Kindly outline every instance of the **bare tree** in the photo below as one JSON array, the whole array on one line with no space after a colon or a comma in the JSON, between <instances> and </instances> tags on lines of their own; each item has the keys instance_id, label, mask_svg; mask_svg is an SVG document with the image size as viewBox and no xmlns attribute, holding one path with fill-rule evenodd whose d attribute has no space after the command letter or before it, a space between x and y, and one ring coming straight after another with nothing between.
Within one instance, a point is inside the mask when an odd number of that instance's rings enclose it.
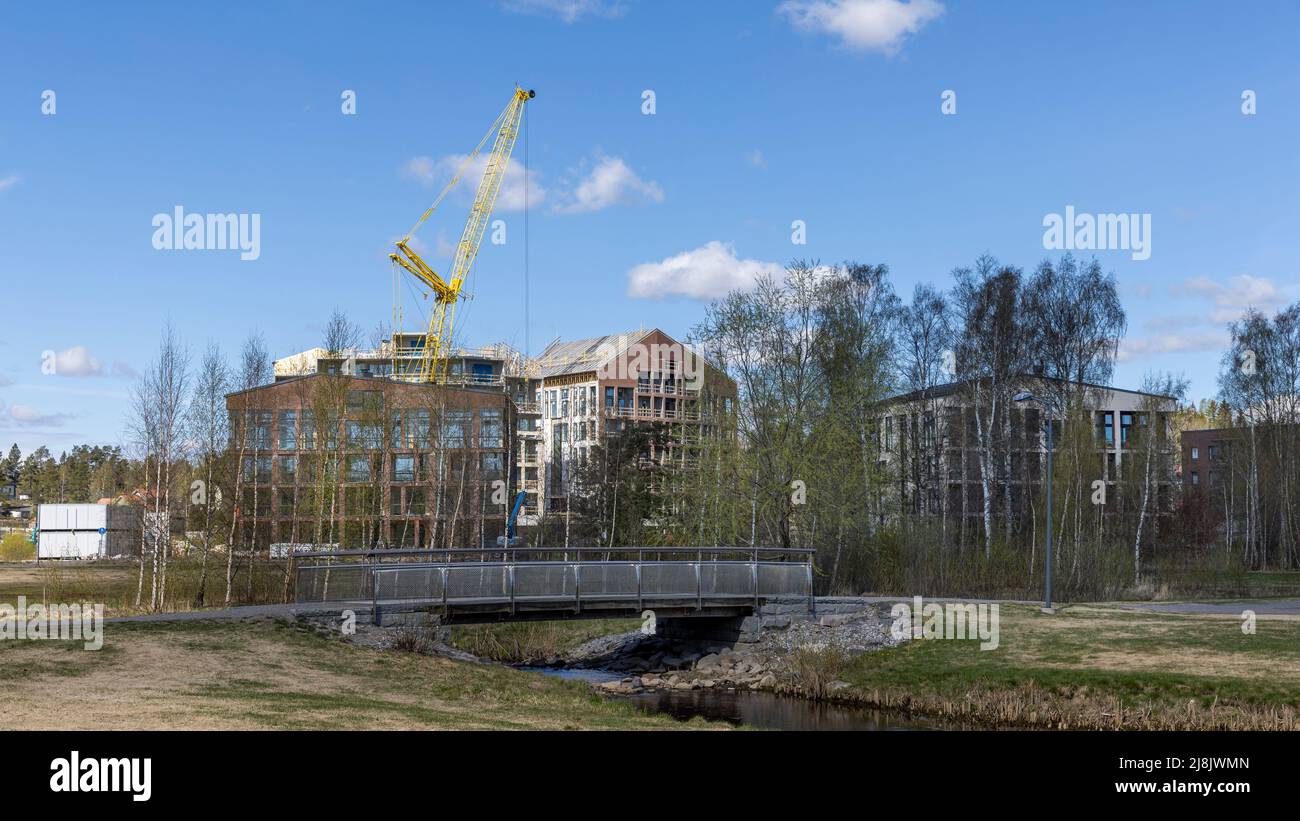
<instances>
[{"instance_id":1,"label":"bare tree","mask_svg":"<svg viewBox=\"0 0 1300 821\"><path fill-rule=\"evenodd\" d=\"M248 541L250 545L250 579L252 572L251 551L256 539L256 513L258 497L257 453L270 443L262 440L270 434L269 428L264 432L255 415L252 390L270 380L270 364L263 337L259 332L253 332L247 337L241 351L239 371L235 381L237 392L235 399L236 411L232 420L231 431L237 447L237 461L235 467L235 492L228 544L225 603L231 603L235 570L235 555L244 518L251 515L254 523ZM253 487L252 511L244 511L244 481L251 478ZM250 457L252 461L251 467L245 463ZM251 446L252 456L247 456Z\"/></svg>"},{"instance_id":2,"label":"bare tree","mask_svg":"<svg viewBox=\"0 0 1300 821\"><path fill-rule=\"evenodd\" d=\"M203 509L203 539L200 576L194 605L200 609L205 603L210 553L216 532L214 509L219 491L216 481L220 475L219 462L227 448L229 433L229 419L225 405L225 396L229 388L229 370L218 345L214 342L208 345L200 365L186 420L190 439L194 445L199 466L204 478L199 502Z\"/></svg>"}]
</instances>

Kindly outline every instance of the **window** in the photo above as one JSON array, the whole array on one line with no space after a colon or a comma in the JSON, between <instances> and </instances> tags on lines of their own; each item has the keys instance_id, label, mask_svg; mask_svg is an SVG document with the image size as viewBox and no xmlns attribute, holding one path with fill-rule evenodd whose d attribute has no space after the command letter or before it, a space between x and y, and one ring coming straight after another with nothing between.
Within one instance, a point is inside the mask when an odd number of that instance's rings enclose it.
<instances>
[{"instance_id":1,"label":"window","mask_svg":"<svg viewBox=\"0 0 1300 821\"><path fill-rule=\"evenodd\" d=\"M424 449L429 447L430 418L428 410L407 410L406 415L406 432L405 447L414 448Z\"/></svg>"},{"instance_id":2,"label":"window","mask_svg":"<svg viewBox=\"0 0 1300 821\"><path fill-rule=\"evenodd\" d=\"M1121 447L1129 447L1130 430L1133 426L1134 422L1134 414L1130 413L1120 413L1121 423Z\"/></svg>"},{"instance_id":3,"label":"window","mask_svg":"<svg viewBox=\"0 0 1300 821\"><path fill-rule=\"evenodd\" d=\"M1111 412L1107 411L1099 411L1096 415L1096 434L1098 439L1103 442L1108 447L1112 447L1114 443L1113 416Z\"/></svg>"},{"instance_id":4,"label":"window","mask_svg":"<svg viewBox=\"0 0 1300 821\"><path fill-rule=\"evenodd\" d=\"M1190 475L1192 485L1199 485L1199 476L1198 472L1194 471Z\"/></svg>"},{"instance_id":5,"label":"window","mask_svg":"<svg viewBox=\"0 0 1300 821\"><path fill-rule=\"evenodd\" d=\"M373 390L356 390L348 392L346 403L348 413L376 413L381 411L383 406L382 392Z\"/></svg>"},{"instance_id":6,"label":"window","mask_svg":"<svg viewBox=\"0 0 1300 821\"><path fill-rule=\"evenodd\" d=\"M588 410L590 414L595 414L597 411L597 399L596 386L591 384L588 388Z\"/></svg>"},{"instance_id":7,"label":"window","mask_svg":"<svg viewBox=\"0 0 1300 821\"><path fill-rule=\"evenodd\" d=\"M605 395L604 404L606 408L610 408L614 407L615 397L615 389L612 387L605 387Z\"/></svg>"},{"instance_id":8,"label":"window","mask_svg":"<svg viewBox=\"0 0 1300 821\"><path fill-rule=\"evenodd\" d=\"M548 398L548 406L549 410L548 417L553 418L558 417L557 408L557 391L552 390L547 392Z\"/></svg>"},{"instance_id":9,"label":"window","mask_svg":"<svg viewBox=\"0 0 1300 821\"><path fill-rule=\"evenodd\" d=\"M315 446L315 417L313 411L303 411L301 415L301 433L300 438L302 449L313 449Z\"/></svg>"},{"instance_id":10,"label":"window","mask_svg":"<svg viewBox=\"0 0 1300 821\"><path fill-rule=\"evenodd\" d=\"M271 423L272 413L268 411L249 412L246 418L248 422L245 438L246 447L256 450L264 449L271 450Z\"/></svg>"},{"instance_id":11,"label":"window","mask_svg":"<svg viewBox=\"0 0 1300 821\"><path fill-rule=\"evenodd\" d=\"M292 514L295 508L294 488L280 488L278 495L278 507L277 512L281 514Z\"/></svg>"},{"instance_id":12,"label":"window","mask_svg":"<svg viewBox=\"0 0 1300 821\"><path fill-rule=\"evenodd\" d=\"M415 481L415 457L412 455L395 455L393 458L393 481L398 482L411 482Z\"/></svg>"},{"instance_id":13,"label":"window","mask_svg":"<svg viewBox=\"0 0 1300 821\"><path fill-rule=\"evenodd\" d=\"M293 450L297 448L296 420L296 412L292 410L286 410L279 413L278 426L278 449L283 450Z\"/></svg>"},{"instance_id":14,"label":"window","mask_svg":"<svg viewBox=\"0 0 1300 821\"><path fill-rule=\"evenodd\" d=\"M260 483L269 482L271 478L272 461L270 456L260 456L256 457L246 456L243 461L243 477L245 481L254 481Z\"/></svg>"},{"instance_id":15,"label":"window","mask_svg":"<svg viewBox=\"0 0 1300 821\"><path fill-rule=\"evenodd\" d=\"M1210 445L1208 449L1208 453L1209 459L1213 461L1218 458L1219 454L1219 446L1215 445Z\"/></svg>"},{"instance_id":16,"label":"window","mask_svg":"<svg viewBox=\"0 0 1300 821\"><path fill-rule=\"evenodd\" d=\"M295 481L297 469L297 458L294 456L280 456L278 459L279 478L280 482L291 484Z\"/></svg>"},{"instance_id":17,"label":"window","mask_svg":"<svg viewBox=\"0 0 1300 821\"><path fill-rule=\"evenodd\" d=\"M1193 462L1199 460L1199 447L1192 447L1190 453L1190 458Z\"/></svg>"},{"instance_id":18,"label":"window","mask_svg":"<svg viewBox=\"0 0 1300 821\"><path fill-rule=\"evenodd\" d=\"M345 424L347 437L346 441L349 447L356 447L368 449L376 449L382 446L382 429L380 425L370 424L365 424L349 419Z\"/></svg>"},{"instance_id":19,"label":"window","mask_svg":"<svg viewBox=\"0 0 1300 821\"><path fill-rule=\"evenodd\" d=\"M348 459L347 481L352 482L366 482L370 480L371 476L371 467L369 457L363 456L355 456Z\"/></svg>"},{"instance_id":20,"label":"window","mask_svg":"<svg viewBox=\"0 0 1300 821\"><path fill-rule=\"evenodd\" d=\"M504 463L503 454L499 452L486 452L482 454L482 468L483 478L490 480L500 478L503 474L503 465Z\"/></svg>"},{"instance_id":21,"label":"window","mask_svg":"<svg viewBox=\"0 0 1300 821\"><path fill-rule=\"evenodd\" d=\"M570 414L570 392L568 388L560 390L560 415L567 418Z\"/></svg>"},{"instance_id":22,"label":"window","mask_svg":"<svg viewBox=\"0 0 1300 821\"><path fill-rule=\"evenodd\" d=\"M472 423L472 416L470 411L448 411L443 414L441 440L443 447L450 448L466 448L468 429Z\"/></svg>"},{"instance_id":23,"label":"window","mask_svg":"<svg viewBox=\"0 0 1300 821\"><path fill-rule=\"evenodd\" d=\"M504 447L503 434L502 411L498 409L485 409L480 411L480 446L484 448L499 448Z\"/></svg>"},{"instance_id":24,"label":"window","mask_svg":"<svg viewBox=\"0 0 1300 821\"><path fill-rule=\"evenodd\" d=\"M887 451L892 450L893 446L893 418L886 416L884 422L883 449Z\"/></svg>"}]
</instances>

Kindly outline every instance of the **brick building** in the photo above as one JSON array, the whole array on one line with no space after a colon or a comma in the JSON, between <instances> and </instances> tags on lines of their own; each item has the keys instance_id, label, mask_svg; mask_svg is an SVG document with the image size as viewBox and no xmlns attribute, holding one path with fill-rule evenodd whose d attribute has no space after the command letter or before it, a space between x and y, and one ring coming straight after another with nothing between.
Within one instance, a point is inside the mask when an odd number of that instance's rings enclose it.
<instances>
[{"instance_id":1,"label":"brick building","mask_svg":"<svg viewBox=\"0 0 1300 821\"><path fill-rule=\"evenodd\" d=\"M259 550L273 543L323 543L349 548L376 546L492 546L503 532L513 495L515 404L498 386L436 386L357 376L317 373L283 377L271 384L227 395L226 403L231 417L231 451L239 461L238 513L243 545L252 537Z\"/></svg>"}]
</instances>

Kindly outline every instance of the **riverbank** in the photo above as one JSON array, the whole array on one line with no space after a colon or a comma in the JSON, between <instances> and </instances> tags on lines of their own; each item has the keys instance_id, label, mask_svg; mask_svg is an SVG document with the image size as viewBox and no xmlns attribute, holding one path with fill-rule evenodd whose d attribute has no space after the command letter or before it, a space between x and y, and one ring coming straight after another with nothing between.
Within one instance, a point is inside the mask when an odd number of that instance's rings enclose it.
<instances>
[{"instance_id":1,"label":"riverbank","mask_svg":"<svg viewBox=\"0 0 1300 821\"><path fill-rule=\"evenodd\" d=\"M922 639L899 642L889 636L888 608L858 617L840 615L816 622L796 622L786 629L766 630L758 643L730 645L698 644L625 632L584 643L564 658L547 660L551 666L611 670L620 677L598 685L604 693L621 696L664 691L750 690L886 711L901 717L924 717L947 725L1001 728L1125 729L1300 729L1300 616L1258 613L1249 633L1240 615L1136 611L1120 605L1073 605L1049 617L1030 605L1000 604L1000 639L997 649L981 650L979 640Z\"/></svg>"}]
</instances>

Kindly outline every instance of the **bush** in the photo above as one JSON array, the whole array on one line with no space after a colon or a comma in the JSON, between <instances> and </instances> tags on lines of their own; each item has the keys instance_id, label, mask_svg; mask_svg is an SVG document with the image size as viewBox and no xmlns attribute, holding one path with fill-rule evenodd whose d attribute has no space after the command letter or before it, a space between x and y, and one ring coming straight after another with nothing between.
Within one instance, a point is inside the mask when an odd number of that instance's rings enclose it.
<instances>
[{"instance_id":1,"label":"bush","mask_svg":"<svg viewBox=\"0 0 1300 821\"><path fill-rule=\"evenodd\" d=\"M824 645L807 645L798 649L791 655L789 673L792 683L812 699L824 699L831 691L831 684L839 678L849 663L849 655L840 647L833 644Z\"/></svg>"},{"instance_id":2,"label":"bush","mask_svg":"<svg viewBox=\"0 0 1300 821\"><path fill-rule=\"evenodd\" d=\"M24 561L36 559L36 547L30 540L26 533L19 531L9 531L0 541L0 561Z\"/></svg>"}]
</instances>

